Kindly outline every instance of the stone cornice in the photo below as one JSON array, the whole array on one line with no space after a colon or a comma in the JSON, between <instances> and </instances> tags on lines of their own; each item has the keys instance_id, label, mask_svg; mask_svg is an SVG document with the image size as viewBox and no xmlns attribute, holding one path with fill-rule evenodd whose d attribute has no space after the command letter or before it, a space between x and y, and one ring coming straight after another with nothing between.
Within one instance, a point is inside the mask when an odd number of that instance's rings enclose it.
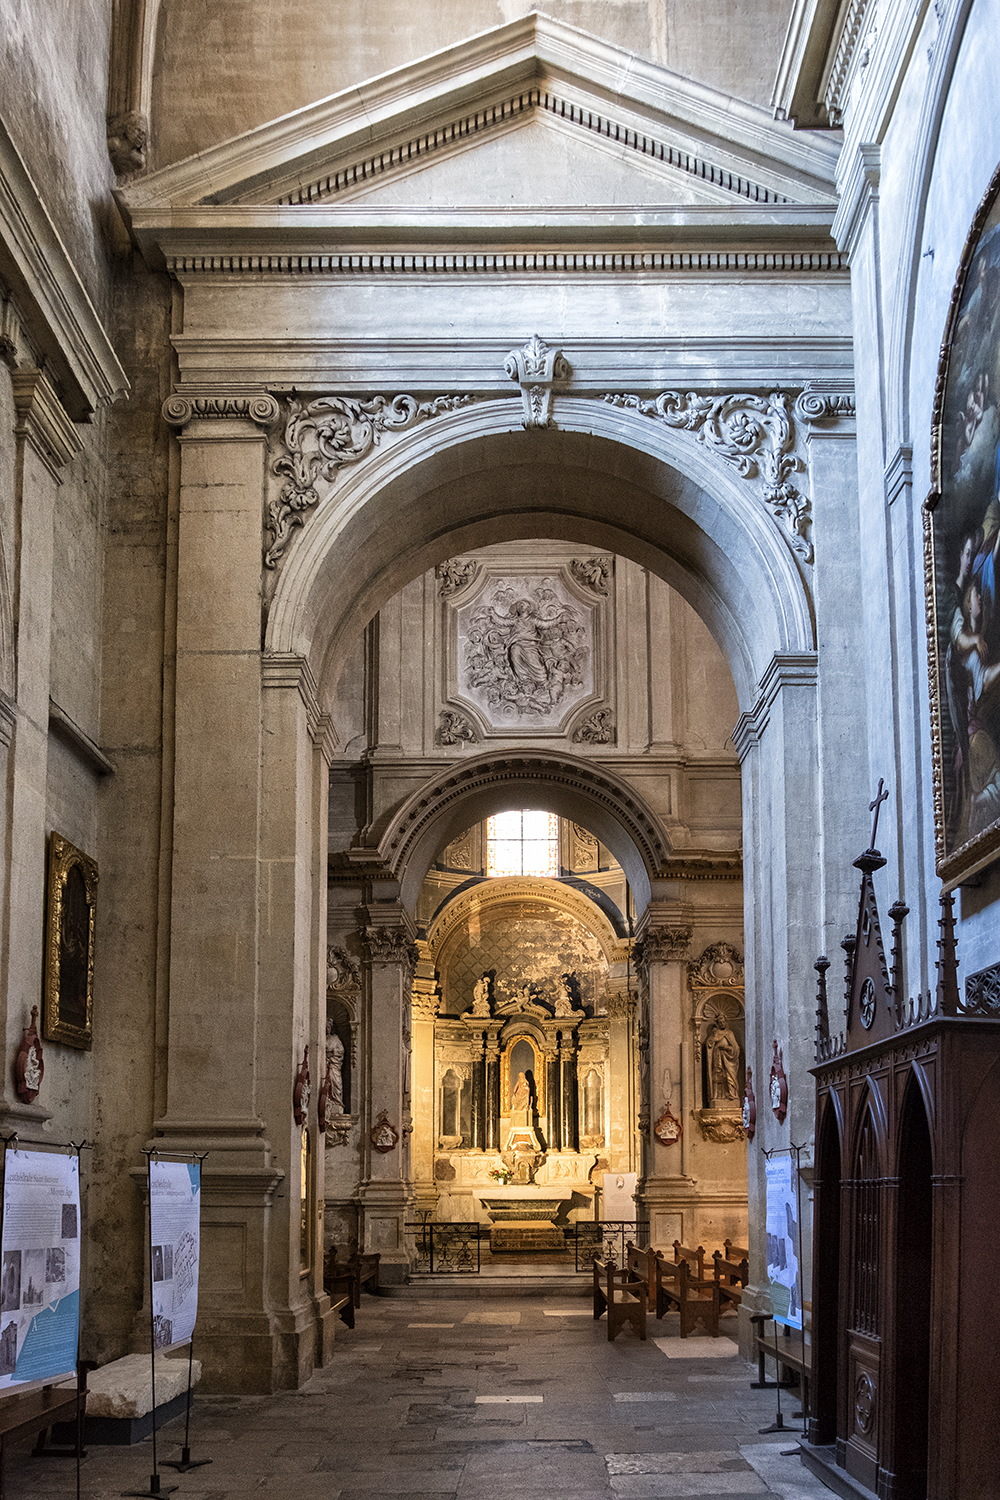
<instances>
[{"instance_id":1,"label":"stone cornice","mask_svg":"<svg viewBox=\"0 0 1000 1500\"><path fill-rule=\"evenodd\" d=\"M308 732L329 765L339 740L331 718L323 709L319 700L316 679L308 658L290 654L268 653L261 659L262 685L265 689L282 688L296 688L306 709Z\"/></svg>"},{"instance_id":2,"label":"stone cornice","mask_svg":"<svg viewBox=\"0 0 1000 1500\"><path fill-rule=\"evenodd\" d=\"M45 372L35 369L17 369L10 373L16 414L15 433L28 441L53 476L58 480L62 468L81 451L83 444L75 426L70 420Z\"/></svg>"},{"instance_id":3,"label":"stone cornice","mask_svg":"<svg viewBox=\"0 0 1000 1500\"><path fill-rule=\"evenodd\" d=\"M544 208L414 207L351 206L207 206L135 210L132 233L150 264L178 276L269 276L336 275L549 274L717 273L826 274L847 272L849 262L830 236L836 210L831 206L776 205L661 209L548 206Z\"/></svg>"},{"instance_id":4,"label":"stone cornice","mask_svg":"<svg viewBox=\"0 0 1000 1500\"><path fill-rule=\"evenodd\" d=\"M740 716L732 735L732 740L741 761L759 742L769 721L771 708L781 691L787 687L815 689L818 679L817 657L814 652L804 653L777 653L771 660L761 680L759 695L751 709Z\"/></svg>"},{"instance_id":5,"label":"stone cornice","mask_svg":"<svg viewBox=\"0 0 1000 1500\"><path fill-rule=\"evenodd\" d=\"M49 730L69 748L96 776L103 777L115 774L115 767L100 748L50 696L49 703Z\"/></svg>"},{"instance_id":6,"label":"stone cornice","mask_svg":"<svg viewBox=\"0 0 1000 1500\"><path fill-rule=\"evenodd\" d=\"M0 121L0 277L14 294L25 330L38 354L49 362L68 413L75 420L86 420L95 410L129 391L129 383L104 327L16 147L4 125Z\"/></svg>"},{"instance_id":7,"label":"stone cornice","mask_svg":"<svg viewBox=\"0 0 1000 1500\"><path fill-rule=\"evenodd\" d=\"M543 78L557 81L561 91L570 88L592 95L598 107L632 108L651 128L668 125L684 140L712 140L719 158L755 163L756 168L797 179L801 193L830 191L837 152L823 136L809 136L773 122L767 111L690 80L567 24L533 13L361 83L151 175L130 189L125 209L151 203L184 204L249 194L266 195L291 175L299 182L333 158L351 157L358 149L422 127L436 126L462 110Z\"/></svg>"}]
</instances>

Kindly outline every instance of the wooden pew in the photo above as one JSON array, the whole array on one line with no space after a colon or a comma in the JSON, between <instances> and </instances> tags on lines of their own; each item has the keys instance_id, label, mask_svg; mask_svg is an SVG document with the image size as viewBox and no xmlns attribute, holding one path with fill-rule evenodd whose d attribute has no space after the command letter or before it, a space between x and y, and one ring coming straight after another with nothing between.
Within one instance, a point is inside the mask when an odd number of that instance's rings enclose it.
<instances>
[{"instance_id":1,"label":"wooden pew","mask_svg":"<svg viewBox=\"0 0 1000 1500\"><path fill-rule=\"evenodd\" d=\"M701 1245L695 1249L691 1249L682 1245L679 1240L674 1240L673 1245L675 1263L679 1264L683 1261L687 1262L695 1278L700 1281L706 1280L705 1257L705 1250Z\"/></svg>"},{"instance_id":2,"label":"wooden pew","mask_svg":"<svg viewBox=\"0 0 1000 1500\"><path fill-rule=\"evenodd\" d=\"M646 1340L646 1321L647 1301L645 1283L632 1277L627 1267L618 1269L612 1260L605 1261L595 1258L593 1266L594 1319L598 1319L607 1312L608 1340L612 1341L626 1323L631 1323L640 1339Z\"/></svg>"},{"instance_id":3,"label":"wooden pew","mask_svg":"<svg viewBox=\"0 0 1000 1500\"><path fill-rule=\"evenodd\" d=\"M377 1295L379 1288L379 1272L380 1254L360 1252L357 1240L351 1240L350 1245L350 1257L348 1264L355 1274L355 1306L360 1308L362 1288L367 1288L371 1294Z\"/></svg>"},{"instance_id":4,"label":"wooden pew","mask_svg":"<svg viewBox=\"0 0 1000 1500\"><path fill-rule=\"evenodd\" d=\"M324 1289L331 1300L333 1311L339 1312L341 1319L348 1327L353 1329L355 1325L354 1308L355 1274L346 1266L339 1266L337 1260L337 1248L332 1245L325 1256L323 1281Z\"/></svg>"},{"instance_id":5,"label":"wooden pew","mask_svg":"<svg viewBox=\"0 0 1000 1500\"><path fill-rule=\"evenodd\" d=\"M740 1304L743 1288L747 1285L749 1274L747 1255L738 1261L730 1256L727 1249L727 1253L716 1250L713 1254L714 1278L718 1286L720 1299L720 1309L737 1308ZM735 1248L732 1253L733 1257L739 1251ZM724 1242L728 1248L730 1241Z\"/></svg>"}]
</instances>

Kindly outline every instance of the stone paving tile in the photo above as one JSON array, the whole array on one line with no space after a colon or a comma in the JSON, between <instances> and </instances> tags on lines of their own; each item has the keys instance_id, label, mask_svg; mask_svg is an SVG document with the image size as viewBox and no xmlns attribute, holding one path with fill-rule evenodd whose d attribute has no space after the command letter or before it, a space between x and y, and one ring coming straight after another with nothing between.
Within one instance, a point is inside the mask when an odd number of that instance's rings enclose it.
<instances>
[{"instance_id":1,"label":"stone paving tile","mask_svg":"<svg viewBox=\"0 0 1000 1500\"><path fill-rule=\"evenodd\" d=\"M401 1297L379 1306L366 1297L355 1330L339 1330L332 1363L301 1390L268 1398L196 1397L190 1438L194 1455L214 1459L211 1469L179 1476L176 1500L237 1500L253 1494L272 1500L367 1500L439 1495L466 1500L644 1500L663 1495L685 1500L722 1500L734 1495L769 1494L795 1500L829 1492L794 1485L818 1485L796 1459L782 1460L777 1450L794 1444L794 1429L766 1441L757 1432L774 1418L774 1393L750 1391L753 1369L737 1358L666 1359L653 1342L622 1337L609 1345L603 1321L546 1316L566 1303L527 1299L512 1310L508 1295L474 1303ZM94 1448L83 1468L82 1500L116 1500L123 1488L147 1486L152 1453L148 1442L130 1449ZM75 1494L75 1466L29 1458L30 1440L9 1453L6 1500L50 1500ZM184 1438L182 1420L160 1430L160 1457L173 1456ZM485 1395L518 1398L510 1405L476 1401ZM420 1323L454 1322L452 1329L410 1327Z\"/></svg>"}]
</instances>

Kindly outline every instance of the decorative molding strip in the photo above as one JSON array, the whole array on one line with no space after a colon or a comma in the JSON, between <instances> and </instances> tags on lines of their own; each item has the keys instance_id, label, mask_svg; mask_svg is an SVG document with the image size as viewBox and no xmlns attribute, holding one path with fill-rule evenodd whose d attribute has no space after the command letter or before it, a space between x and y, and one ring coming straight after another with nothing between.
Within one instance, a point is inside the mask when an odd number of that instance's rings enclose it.
<instances>
[{"instance_id":1,"label":"decorative molding strip","mask_svg":"<svg viewBox=\"0 0 1000 1500\"><path fill-rule=\"evenodd\" d=\"M268 426L275 422L280 414L280 408L275 398L267 394L258 394L250 396L222 396L199 398L174 394L165 401L161 410L163 419L172 426L182 428L195 419L248 419L261 426Z\"/></svg>"},{"instance_id":2,"label":"decorative molding strip","mask_svg":"<svg viewBox=\"0 0 1000 1500\"><path fill-rule=\"evenodd\" d=\"M387 173L408 166L467 139L507 126L539 109L579 128L614 141L620 147L657 161L732 194L760 204L788 203L790 199L687 151L665 143L558 96L543 87L530 87L507 99L389 147L329 175L317 179L277 199L278 204L291 206L321 202Z\"/></svg>"},{"instance_id":3,"label":"decorative molding strip","mask_svg":"<svg viewBox=\"0 0 1000 1500\"><path fill-rule=\"evenodd\" d=\"M562 252L553 251L426 253L258 254L178 255L167 257L168 269L174 274L352 274L499 274L548 272L619 273L660 271L761 273L846 272L849 268L849 255L836 251L701 251L582 250Z\"/></svg>"},{"instance_id":4,"label":"decorative molding strip","mask_svg":"<svg viewBox=\"0 0 1000 1500\"><path fill-rule=\"evenodd\" d=\"M480 564L473 560L449 559L436 567L435 574L440 583L439 597L446 598L462 591L476 580L480 571Z\"/></svg>"},{"instance_id":5,"label":"decorative molding strip","mask_svg":"<svg viewBox=\"0 0 1000 1500\"><path fill-rule=\"evenodd\" d=\"M743 479L760 478L762 498L785 529L794 552L806 563L814 561L810 536L810 504L808 498L789 482L792 474L805 469L805 461L793 451L795 435L787 393L776 391L765 397L746 394L712 395L667 391L649 400L626 394L607 394L602 398L610 404L662 421L665 425L694 432L697 439L736 470Z\"/></svg>"},{"instance_id":6,"label":"decorative molding strip","mask_svg":"<svg viewBox=\"0 0 1000 1500\"><path fill-rule=\"evenodd\" d=\"M64 744L98 777L115 775L115 767L99 747L50 696L49 703L49 730Z\"/></svg>"},{"instance_id":7,"label":"decorative molding strip","mask_svg":"<svg viewBox=\"0 0 1000 1500\"><path fill-rule=\"evenodd\" d=\"M585 743L606 745L614 742L616 731L614 715L611 710L603 709L593 713L573 731L573 741L577 743Z\"/></svg>"},{"instance_id":8,"label":"decorative molding strip","mask_svg":"<svg viewBox=\"0 0 1000 1500\"><path fill-rule=\"evenodd\" d=\"M480 738L474 727L466 717L460 713L450 710L442 710L440 717L441 721L436 734L436 744L443 746L451 746L465 742L476 742Z\"/></svg>"},{"instance_id":9,"label":"decorative molding strip","mask_svg":"<svg viewBox=\"0 0 1000 1500\"><path fill-rule=\"evenodd\" d=\"M261 656L262 685L264 689L292 688L297 690L306 710L308 732L313 742L330 763L339 741L333 722L320 703L315 676L308 658L292 653L272 653Z\"/></svg>"},{"instance_id":10,"label":"decorative molding strip","mask_svg":"<svg viewBox=\"0 0 1000 1500\"><path fill-rule=\"evenodd\" d=\"M404 430L419 422L472 403L475 395L439 396L421 403L412 396L401 394L391 398L379 395L363 400L339 396L324 396L305 404L292 397L284 437L285 452L273 464L274 473L288 478L277 499L271 500L267 507L266 527L272 539L264 550L264 567L277 569L296 528L303 526L307 512L319 505L320 495L315 483L320 479L332 484L340 467L360 461L378 444L383 433Z\"/></svg>"},{"instance_id":11,"label":"decorative molding strip","mask_svg":"<svg viewBox=\"0 0 1000 1500\"><path fill-rule=\"evenodd\" d=\"M827 76L822 86L822 94L829 126L841 126L847 85L864 23L872 7L872 0L843 0L837 42ZM862 52L859 62L863 68L868 62L868 48Z\"/></svg>"},{"instance_id":12,"label":"decorative molding strip","mask_svg":"<svg viewBox=\"0 0 1000 1500\"><path fill-rule=\"evenodd\" d=\"M519 349L511 350L504 362L504 370L508 377L520 386L523 404L522 426L526 429L548 427L551 416L552 389L555 382L569 381L571 374L570 366L561 351L549 346L536 333Z\"/></svg>"},{"instance_id":13,"label":"decorative molding strip","mask_svg":"<svg viewBox=\"0 0 1000 1500\"><path fill-rule=\"evenodd\" d=\"M784 688L804 688L815 690L818 679L817 657L814 651L798 653L775 653L761 679L758 696L750 709L742 714L733 730L731 738L741 762L749 752L759 744L769 722L771 707Z\"/></svg>"},{"instance_id":14,"label":"decorative molding strip","mask_svg":"<svg viewBox=\"0 0 1000 1500\"><path fill-rule=\"evenodd\" d=\"M15 295L25 331L41 359L50 367L71 419L86 420L94 411L129 391L129 382L102 323L12 138L0 121L0 278Z\"/></svg>"},{"instance_id":15,"label":"decorative molding strip","mask_svg":"<svg viewBox=\"0 0 1000 1500\"><path fill-rule=\"evenodd\" d=\"M597 556L587 559L572 559L570 565L570 570L573 577L579 584L603 597L608 596L614 568L614 558L609 556Z\"/></svg>"}]
</instances>

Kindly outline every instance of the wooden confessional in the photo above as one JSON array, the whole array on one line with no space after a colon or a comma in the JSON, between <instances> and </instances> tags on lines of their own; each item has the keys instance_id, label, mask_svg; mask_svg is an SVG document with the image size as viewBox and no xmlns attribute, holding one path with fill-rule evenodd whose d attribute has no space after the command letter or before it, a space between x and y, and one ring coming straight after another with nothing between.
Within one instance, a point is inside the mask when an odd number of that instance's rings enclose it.
<instances>
[{"instance_id":1,"label":"wooden confessional","mask_svg":"<svg viewBox=\"0 0 1000 1500\"><path fill-rule=\"evenodd\" d=\"M936 991L906 1001L901 992L901 944L907 908L898 900L890 909L893 951L887 967L873 881L885 861L873 847L854 862L862 874L856 933L846 938L845 1029L831 1034L824 958L818 959L817 1086L812 1324L812 1399L803 1459L837 1494L894 1500L957 1500L1000 1495L1000 1426L994 1364L1000 1323L992 1271L1000 1239L1000 965L971 977L959 994L951 894L941 897Z\"/></svg>"}]
</instances>

